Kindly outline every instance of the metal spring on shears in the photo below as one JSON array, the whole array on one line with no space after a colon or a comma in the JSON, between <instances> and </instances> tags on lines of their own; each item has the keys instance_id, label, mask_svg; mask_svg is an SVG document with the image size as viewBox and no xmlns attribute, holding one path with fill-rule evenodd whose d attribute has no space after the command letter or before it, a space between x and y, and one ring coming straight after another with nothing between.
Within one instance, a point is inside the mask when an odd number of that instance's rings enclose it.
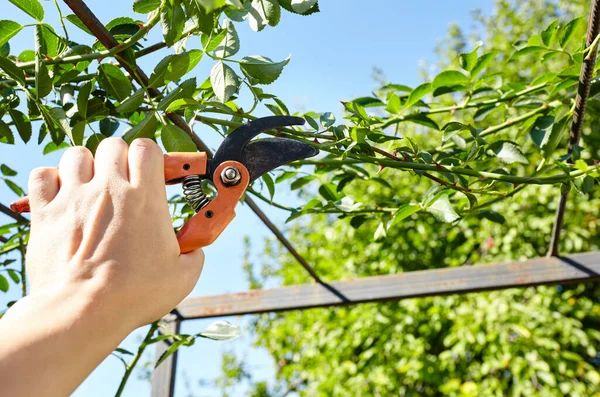
<instances>
[{"instance_id":1,"label":"metal spring on shears","mask_svg":"<svg viewBox=\"0 0 600 397\"><path fill-rule=\"evenodd\" d=\"M191 175L184 178L182 182L183 190L183 194L184 198L189 205L193 208L195 212L199 212L199 211L210 203L210 199L209 198L204 191L202 187L202 182L203 178L198 175Z\"/></svg>"}]
</instances>

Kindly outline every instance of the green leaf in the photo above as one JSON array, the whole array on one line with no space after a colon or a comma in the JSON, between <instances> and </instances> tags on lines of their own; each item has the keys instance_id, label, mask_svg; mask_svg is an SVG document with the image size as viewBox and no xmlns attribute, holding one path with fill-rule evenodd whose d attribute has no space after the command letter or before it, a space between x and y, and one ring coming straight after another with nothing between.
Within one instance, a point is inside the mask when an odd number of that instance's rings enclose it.
<instances>
[{"instance_id":1,"label":"green leaf","mask_svg":"<svg viewBox=\"0 0 600 397\"><path fill-rule=\"evenodd\" d=\"M251 29L257 32L263 30L266 25L275 26L279 23L281 12L279 4L277 0L253 0L245 4L246 9L248 12L248 18Z\"/></svg>"},{"instance_id":2,"label":"green leaf","mask_svg":"<svg viewBox=\"0 0 600 397\"><path fill-rule=\"evenodd\" d=\"M155 365L155 368L159 366L162 363L171 355L182 345L186 342L186 339L181 339L174 341L164 353L160 356Z\"/></svg>"},{"instance_id":3,"label":"green leaf","mask_svg":"<svg viewBox=\"0 0 600 397\"><path fill-rule=\"evenodd\" d=\"M240 47L240 42L238 34L233 23L229 19L225 19L223 26L226 33L224 38L215 49L215 56L222 58L226 58L230 57L234 55L239 51Z\"/></svg>"},{"instance_id":4,"label":"green leaf","mask_svg":"<svg viewBox=\"0 0 600 397\"><path fill-rule=\"evenodd\" d=\"M246 56L240 62L240 67L245 74L254 80L259 84L271 84L279 77L282 72L284 67L289 63L290 57L280 62L274 62L268 58L260 56Z\"/></svg>"},{"instance_id":5,"label":"green leaf","mask_svg":"<svg viewBox=\"0 0 600 397\"><path fill-rule=\"evenodd\" d=\"M24 72L14 63L9 59L4 57L0 57L0 68L12 79L16 81L22 85L25 85L25 81L26 83Z\"/></svg>"},{"instance_id":6,"label":"green leaf","mask_svg":"<svg viewBox=\"0 0 600 397\"><path fill-rule=\"evenodd\" d=\"M367 138L372 141L378 143L382 143L387 142L393 140L400 140L404 138L400 136L391 136L376 132L372 132L374 133L369 133L367 134Z\"/></svg>"},{"instance_id":7,"label":"green leaf","mask_svg":"<svg viewBox=\"0 0 600 397\"><path fill-rule=\"evenodd\" d=\"M58 107L53 108L49 110L44 106L40 107L44 119L50 131L56 126L60 131L70 138L71 142L73 142L73 138L71 129L66 116L65 112L62 108Z\"/></svg>"},{"instance_id":8,"label":"green leaf","mask_svg":"<svg viewBox=\"0 0 600 397\"><path fill-rule=\"evenodd\" d=\"M442 127L443 134L442 143L444 144L450 140L461 131L472 131L473 127L457 122L453 121L448 123Z\"/></svg>"},{"instance_id":9,"label":"green leaf","mask_svg":"<svg viewBox=\"0 0 600 397\"><path fill-rule=\"evenodd\" d=\"M561 28L559 35L559 40L561 48L565 48L569 43L573 37L577 30L582 24L584 20L583 16L572 20Z\"/></svg>"},{"instance_id":10,"label":"green leaf","mask_svg":"<svg viewBox=\"0 0 600 397\"><path fill-rule=\"evenodd\" d=\"M429 83L425 83L418 86L413 90L411 92L404 106L407 108L414 105L426 95L432 92L434 87Z\"/></svg>"},{"instance_id":11,"label":"green leaf","mask_svg":"<svg viewBox=\"0 0 600 397\"><path fill-rule=\"evenodd\" d=\"M8 179L4 179L4 181L9 188L17 195L20 196L24 196L25 194L23 190L16 184L10 180Z\"/></svg>"},{"instance_id":12,"label":"green leaf","mask_svg":"<svg viewBox=\"0 0 600 397\"><path fill-rule=\"evenodd\" d=\"M14 283L18 284L20 283L20 279L19 275L15 270L11 269L7 269L7 271L10 277L13 281Z\"/></svg>"},{"instance_id":13,"label":"green leaf","mask_svg":"<svg viewBox=\"0 0 600 397\"><path fill-rule=\"evenodd\" d=\"M85 32L91 35L93 35L92 33L87 27L80 19L79 17L73 14L70 14L65 17L67 20L80 29Z\"/></svg>"},{"instance_id":14,"label":"green leaf","mask_svg":"<svg viewBox=\"0 0 600 397\"><path fill-rule=\"evenodd\" d=\"M490 145L490 148L500 160L508 164L516 162L524 164L528 164L529 163L526 157L522 153L518 146L511 142L505 141L498 141Z\"/></svg>"},{"instance_id":15,"label":"green leaf","mask_svg":"<svg viewBox=\"0 0 600 397\"><path fill-rule=\"evenodd\" d=\"M556 379L554 375L548 372L542 371L537 371L537 377L545 383L551 386L556 386Z\"/></svg>"},{"instance_id":16,"label":"green leaf","mask_svg":"<svg viewBox=\"0 0 600 397\"><path fill-rule=\"evenodd\" d=\"M199 2L201 0L186 0L184 3L187 12L201 32L205 33L206 35L210 35L213 31L215 27L216 20L215 15L216 17L216 12L207 13L204 8Z\"/></svg>"},{"instance_id":17,"label":"green leaf","mask_svg":"<svg viewBox=\"0 0 600 397\"><path fill-rule=\"evenodd\" d=\"M450 223L455 221L461 217L454 211L449 201L448 194L442 194L432 203L426 208L427 211L435 216L439 220L443 222Z\"/></svg>"},{"instance_id":18,"label":"green leaf","mask_svg":"<svg viewBox=\"0 0 600 397\"><path fill-rule=\"evenodd\" d=\"M541 148L543 142L547 134L550 134L553 125L555 120L554 116L543 116L536 119L534 124L530 132L530 136L532 140L537 146Z\"/></svg>"},{"instance_id":19,"label":"green leaf","mask_svg":"<svg viewBox=\"0 0 600 397\"><path fill-rule=\"evenodd\" d=\"M543 52L547 52L549 50L545 47L539 46L527 46L516 51L510 56L509 60L520 58L520 57L532 54Z\"/></svg>"},{"instance_id":20,"label":"green leaf","mask_svg":"<svg viewBox=\"0 0 600 397\"><path fill-rule=\"evenodd\" d=\"M272 202L275 192L275 184L271 176L267 173L264 173L261 178L266 185L270 195L270 199Z\"/></svg>"},{"instance_id":21,"label":"green leaf","mask_svg":"<svg viewBox=\"0 0 600 397\"><path fill-rule=\"evenodd\" d=\"M36 0L8 0L13 4L26 13L37 20L42 21L44 17L44 10L41 4Z\"/></svg>"},{"instance_id":22,"label":"green leaf","mask_svg":"<svg viewBox=\"0 0 600 397\"><path fill-rule=\"evenodd\" d=\"M100 121L99 126L100 124L100 131L104 136L109 137L113 136L114 134L118 129L120 125L120 122L114 119L110 118L105 118Z\"/></svg>"},{"instance_id":23,"label":"green leaf","mask_svg":"<svg viewBox=\"0 0 600 397\"><path fill-rule=\"evenodd\" d=\"M290 184L290 188L291 190L295 190L300 188L306 185L315 179L315 176L311 175L306 175L308 176L301 177L295 180Z\"/></svg>"},{"instance_id":24,"label":"green leaf","mask_svg":"<svg viewBox=\"0 0 600 397\"><path fill-rule=\"evenodd\" d=\"M64 44L57 34L51 26L47 24L40 24L40 36L39 43L40 41L39 49L36 51L48 57L53 58L58 55L60 51L64 50Z\"/></svg>"},{"instance_id":25,"label":"green leaf","mask_svg":"<svg viewBox=\"0 0 600 397\"><path fill-rule=\"evenodd\" d=\"M140 89L120 103L115 110L120 113L127 113L135 111L143 104L145 91L142 87Z\"/></svg>"},{"instance_id":26,"label":"green leaf","mask_svg":"<svg viewBox=\"0 0 600 397\"><path fill-rule=\"evenodd\" d=\"M196 0L205 10L208 14L214 10L222 7L225 6L225 0Z\"/></svg>"},{"instance_id":27,"label":"green leaf","mask_svg":"<svg viewBox=\"0 0 600 397\"><path fill-rule=\"evenodd\" d=\"M85 133L86 126L87 124L85 120L84 120L77 122L72 128L73 141L74 145L78 146L82 146Z\"/></svg>"},{"instance_id":28,"label":"green leaf","mask_svg":"<svg viewBox=\"0 0 600 397\"><path fill-rule=\"evenodd\" d=\"M132 86L130 81L120 68L111 64L102 64L98 69L98 82L103 89L107 91L108 94L120 101L122 101L129 97L132 90Z\"/></svg>"},{"instance_id":29,"label":"green leaf","mask_svg":"<svg viewBox=\"0 0 600 397\"><path fill-rule=\"evenodd\" d=\"M506 219L502 215L497 212L489 210L483 210L479 211L479 217L487 219L495 223L502 224L506 223Z\"/></svg>"},{"instance_id":30,"label":"green leaf","mask_svg":"<svg viewBox=\"0 0 600 397\"><path fill-rule=\"evenodd\" d=\"M32 133L32 127L31 122L27 119L23 113L15 109L10 109L9 113L18 132L20 136L24 143L26 143L30 140Z\"/></svg>"},{"instance_id":31,"label":"green leaf","mask_svg":"<svg viewBox=\"0 0 600 397\"><path fill-rule=\"evenodd\" d=\"M327 113L323 113L320 117L320 122L323 128L328 128L334 124L336 120L335 116L334 114L330 112L325 112Z\"/></svg>"},{"instance_id":32,"label":"green leaf","mask_svg":"<svg viewBox=\"0 0 600 397\"><path fill-rule=\"evenodd\" d=\"M460 85L469 85L469 79L462 73L458 71L449 70L439 73L434 79L432 83L433 90L441 87L448 87Z\"/></svg>"},{"instance_id":33,"label":"green leaf","mask_svg":"<svg viewBox=\"0 0 600 397\"><path fill-rule=\"evenodd\" d=\"M477 61L477 53L480 46L477 46L476 48L471 51L472 52L460 54L459 59L460 66L465 70L469 72L471 72L475 66Z\"/></svg>"},{"instance_id":34,"label":"green leaf","mask_svg":"<svg viewBox=\"0 0 600 397\"><path fill-rule=\"evenodd\" d=\"M277 0L281 7L290 12L293 13L306 16L314 13L318 13L320 11L318 1L314 0ZM306 8L309 3L313 3L312 7L308 8L307 10L302 12L298 11L298 10Z\"/></svg>"},{"instance_id":35,"label":"green leaf","mask_svg":"<svg viewBox=\"0 0 600 397\"><path fill-rule=\"evenodd\" d=\"M0 20L0 46L4 45L14 36L22 30L22 26L16 22L9 20Z\"/></svg>"},{"instance_id":36,"label":"green leaf","mask_svg":"<svg viewBox=\"0 0 600 397\"><path fill-rule=\"evenodd\" d=\"M149 80L149 87L156 88L162 86L171 81L176 81L195 68L195 67L200 61L203 55L202 50L192 50L176 55L171 55L164 58L157 64Z\"/></svg>"},{"instance_id":37,"label":"green leaf","mask_svg":"<svg viewBox=\"0 0 600 397\"><path fill-rule=\"evenodd\" d=\"M570 120L570 115L566 115L557 122L554 123L550 132L550 133L545 135L543 140L541 144L541 149L544 156L547 161L550 158L556 149L564 131L568 125Z\"/></svg>"},{"instance_id":38,"label":"green leaf","mask_svg":"<svg viewBox=\"0 0 600 397\"><path fill-rule=\"evenodd\" d=\"M317 4L317 0L291 0L291 6L294 12L295 12L299 14L304 14L307 12Z\"/></svg>"},{"instance_id":39,"label":"green leaf","mask_svg":"<svg viewBox=\"0 0 600 397\"><path fill-rule=\"evenodd\" d=\"M7 292L9 288L9 284L7 279L2 275L0 273L0 291L5 292Z\"/></svg>"},{"instance_id":40,"label":"green leaf","mask_svg":"<svg viewBox=\"0 0 600 397\"><path fill-rule=\"evenodd\" d=\"M57 146L54 142L50 142L44 147L43 151L43 155L47 155L48 154L57 151L70 147L69 143L63 142L58 145Z\"/></svg>"},{"instance_id":41,"label":"green leaf","mask_svg":"<svg viewBox=\"0 0 600 397\"><path fill-rule=\"evenodd\" d=\"M197 150L196 146L189 136L187 135L185 131L178 127L174 125L164 125L161 131L161 140L164 147L167 152L196 152Z\"/></svg>"},{"instance_id":42,"label":"green leaf","mask_svg":"<svg viewBox=\"0 0 600 397\"><path fill-rule=\"evenodd\" d=\"M319 191L320 195L328 201L332 201L334 202L340 200L341 198L337 191L336 186L332 183L325 183L319 187Z\"/></svg>"},{"instance_id":43,"label":"green leaf","mask_svg":"<svg viewBox=\"0 0 600 397\"><path fill-rule=\"evenodd\" d=\"M239 327L233 325L227 321L223 320L219 320L210 324L204 331L200 332L197 336L214 340L227 341L236 339L241 336L241 331Z\"/></svg>"},{"instance_id":44,"label":"green leaf","mask_svg":"<svg viewBox=\"0 0 600 397\"><path fill-rule=\"evenodd\" d=\"M489 64L489 63L497 57L498 53L498 52L493 51L495 52L491 52L484 54L478 58L472 70L471 71L471 76L475 77L476 76L480 74Z\"/></svg>"},{"instance_id":45,"label":"green leaf","mask_svg":"<svg viewBox=\"0 0 600 397\"><path fill-rule=\"evenodd\" d=\"M184 81L174 89L159 102L158 108L162 110L166 109L171 103L178 99L188 98L192 97L196 88L196 77Z\"/></svg>"},{"instance_id":46,"label":"green leaf","mask_svg":"<svg viewBox=\"0 0 600 397\"><path fill-rule=\"evenodd\" d=\"M162 6L160 16L162 31L167 46L173 46L174 43L177 42L182 35L186 19L183 9L179 2L172 3L169 1L165 1Z\"/></svg>"},{"instance_id":47,"label":"green leaf","mask_svg":"<svg viewBox=\"0 0 600 397\"><path fill-rule=\"evenodd\" d=\"M412 114L405 117L405 120L437 130L439 130L439 127L435 121L425 115L416 113L417 114Z\"/></svg>"},{"instance_id":48,"label":"green leaf","mask_svg":"<svg viewBox=\"0 0 600 397\"><path fill-rule=\"evenodd\" d=\"M310 126L311 127L315 130L319 130L319 124L316 122L317 121L307 114L306 113L303 117Z\"/></svg>"},{"instance_id":49,"label":"green leaf","mask_svg":"<svg viewBox=\"0 0 600 397\"><path fill-rule=\"evenodd\" d=\"M93 87L93 82L89 82L81 86L77 99L77 103L78 111L82 118L87 119L87 110L88 106L89 96Z\"/></svg>"},{"instance_id":50,"label":"green leaf","mask_svg":"<svg viewBox=\"0 0 600 397\"><path fill-rule=\"evenodd\" d=\"M544 45L548 47L551 46L559 30L559 20L557 19L552 22L546 29L541 32L541 38Z\"/></svg>"},{"instance_id":51,"label":"green leaf","mask_svg":"<svg viewBox=\"0 0 600 397\"><path fill-rule=\"evenodd\" d=\"M36 54L35 77L36 97L38 100L47 96L52 91L53 85L47 68L42 59L42 53L44 46L43 29L42 25L35 25L35 50Z\"/></svg>"},{"instance_id":52,"label":"green leaf","mask_svg":"<svg viewBox=\"0 0 600 397\"><path fill-rule=\"evenodd\" d=\"M6 165L5 164L1 164L0 167L0 172L5 176L16 176L17 174L17 172Z\"/></svg>"},{"instance_id":53,"label":"green leaf","mask_svg":"<svg viewBox=\"0 0 600 397\"><path fill-rule=\"evenodd\" d=\"M210 74L210 80L215 94L220 101L224 103L228 101L238 90L241 82L234 70L223 62L219 60L213 67Z\"/></svg>"},{"instance_id":54,"label":"green leaf","mask_svg":"<svg viewBox=\"0 0 600 397\"><path fill-rule=\"evenodd\" d=\"M130 145L132 141L137 138L149 138L153 139L157 128L158 123L154 112L147 112L144 119L124 133L123 138Z\"/></svg>"},{"instance_id":55,"label":"green leaf","mask_svg":"<svg viewBox=\"0 0 600 397\"><path fill-rule=\"evenodd\" d=\"M85 146L94 154L95 153L97 148L102 140L106 139L105 135L99 134L93 134L87 138Z\"/></svg>"},{"instance_id":56,"label":"green leaf","mask_svg":"<svg viewBox=\"0 0 600 397\"><path fill-rule=\"evenodd\" d=\"M392 219L390 222L389 227L392 227L413 214L421 210L421 206L416 204L405 204L400 206L394 214Z\"/></svg>"},{"instance_id":57,"label":"green leaf","mask_svg":"<svg viewBox=\"0 0 600 397\"><path fill-rule=\"evenodd\" d=\"M402 108L402 106L399 97L394 92L389 98L388 103L385 109L388 112L392 114L398 114Z\"/></svg>"},{"instance_id":58,"label":"green leaf","mask_svg":"<svg viewBox=\"0 0 600 397\"><path fill-rule=\"evenodd\" d=\"M0 121L0 143L10 144L14 144L15 143L14 136L11 130L7 124L1 120Z\"/></svg>"},{"instance_id":59,"label":"green leaf","mask_svg":"<svg viewBox=\"0 0 600 397\"><path fill-rule=\"evenodd\" d=\"M162 0L135 0L133 4L133 11L139 13L143 14L147 14L153 11L159 7L160 7L161 1Z\"/></svg>"},{"instance_id":60,"label":"green leaf","mask_svg":"<svg viewBox=\"0 0 600 397\"><path fill-rule=\"evenodd\" d=\"M129 355L133 356L135 354L125 349L121 348L116 348L115 351L122 354Z\"/></svg>"}]
</instances>

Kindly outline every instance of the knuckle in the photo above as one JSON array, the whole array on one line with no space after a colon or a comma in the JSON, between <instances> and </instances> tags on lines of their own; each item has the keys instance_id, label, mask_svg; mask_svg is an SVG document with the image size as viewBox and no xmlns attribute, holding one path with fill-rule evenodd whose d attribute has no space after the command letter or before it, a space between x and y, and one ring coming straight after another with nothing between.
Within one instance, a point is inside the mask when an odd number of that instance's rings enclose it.
<instances>
[{"instance_id":1,"label":"knuckle","mask_svg":"<svg viewBox=\"0 0 600 397\"><path fill-rule=\"evenodd\" d=\"M155 156L161 154L161 151L157 144L151 139L147 138L139 138L134 140L131 144L131 149L137 150L141 150L147 152L151 155Z\"/></svg>"},{"instance_id":2,"label":"knuckle","mask_svg":"<svg viewBox=\"0 0 600 397\"><path fill-rule=\"evenodd\" d=\"M127 150L127 144L123 139L114 137L110 137L110 138L103 139L100 143L98 149L105 149L110 147L113 150Z\"/></svg>"},{"instance_id":3,"label":"knuckle","mask_svg":"<svg viewBox=\"0 0 600 397\"><path fill-rule=\"evenodd\" d=\"M70 154L68 155L85 156L91 155L91 154L90 150L83 146L74 146L70 147L66 150L65 155Z\"/></svg>"},{"instance_id":4,"label":"knuckle","mask_svg":"<svg viewBox=\"0 0 600 397\"><path fill-rule=\"evenodd\" d=\"M46 167L40 167L32 170L29 178L30 182L44 182L50 179L55 177L56 172L56 168Z\"/></svg>"}]
</instances>

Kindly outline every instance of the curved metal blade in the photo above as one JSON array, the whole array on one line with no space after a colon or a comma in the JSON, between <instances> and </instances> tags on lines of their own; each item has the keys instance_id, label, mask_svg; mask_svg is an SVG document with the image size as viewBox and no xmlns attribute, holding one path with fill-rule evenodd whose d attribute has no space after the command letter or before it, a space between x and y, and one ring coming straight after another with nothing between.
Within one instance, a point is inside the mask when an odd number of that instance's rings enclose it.
<instances>
[{"instance_id":1,"label":"curved metal blade","mask_svg":"<svg viewBox=\"0 0 600 397\"><path fill-rule=\"evenodd\" d=\"M245 164L242 160L242 154L245 147L250 141L253 138L262 132L268 130L286 126L303 125L305 121L303 118L291 116L270 116L256 119L249 122L232 131L223 141L211 161L213 170L223 162L228 160L239 161Z\"/></svg>"},{"instance_id":2,"label":"curved metal blade","mask_svg":"<svg viewBox=\"0 0 600 397\"><path fill-rule=\"evenodd\" d=\"M282 138L267 138L250 142L243 149L241 161L249 171L251 182L268 172L280 166L296 160L312 157L320 153L317 149L305 143L294 140Z\"/></svg>"}]
</instances>

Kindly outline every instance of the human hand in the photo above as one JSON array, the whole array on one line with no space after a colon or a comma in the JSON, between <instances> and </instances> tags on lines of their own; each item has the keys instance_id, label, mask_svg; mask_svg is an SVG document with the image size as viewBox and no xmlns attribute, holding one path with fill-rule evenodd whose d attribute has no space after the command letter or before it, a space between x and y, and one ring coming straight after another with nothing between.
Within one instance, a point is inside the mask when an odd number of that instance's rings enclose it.
<instances>
[{"instance_id":1,"label":"human hand","mask_svg":"<svg viewBox=\"0 0 600 397\"><path fill-rule=\"evenodd\" d=\"M27 271L30 279L31 297L67 296L87 302L85 307L101 315L93 317L100 319L109 326L115 322L128 324L130 330L158 319L176 306L194 287L201 273L204 257L202 249L181 256L173 230L164 188L163 156L158 146L149 139L135 139L129 148L123 140L110 138L101 142L94 158L87 149L80 147L69 148L64 154L58 168L42 168L34 170L30 176L29 187L31 211L31 235L27 256Z\"/></svg>"}]
</instances>

